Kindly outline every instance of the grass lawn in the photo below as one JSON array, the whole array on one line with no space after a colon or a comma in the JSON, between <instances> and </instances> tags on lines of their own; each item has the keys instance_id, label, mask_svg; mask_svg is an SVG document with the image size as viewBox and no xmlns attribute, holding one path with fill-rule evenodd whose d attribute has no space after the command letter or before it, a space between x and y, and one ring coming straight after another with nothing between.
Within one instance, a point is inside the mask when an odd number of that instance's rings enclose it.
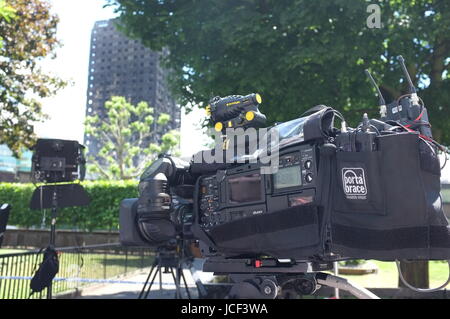
<instances>
[{"instance_id":1,"label":"grass lawn","mask_svg":"<svg viewBox=\"0 0 450 319\"><path fill-rule=\"evenodd\" d=\"M389 262L371 261L378 266L378 273L374 274L360 275L341 275L355 283L368 288L394 288L398 287L398 273L396 265L394 262ZM429 264L430 288L437 287L445 283L449 274L448 266L447 262L431 261ZM450 288L449 284L446 288Z\"/></svg>"}]
</instances>

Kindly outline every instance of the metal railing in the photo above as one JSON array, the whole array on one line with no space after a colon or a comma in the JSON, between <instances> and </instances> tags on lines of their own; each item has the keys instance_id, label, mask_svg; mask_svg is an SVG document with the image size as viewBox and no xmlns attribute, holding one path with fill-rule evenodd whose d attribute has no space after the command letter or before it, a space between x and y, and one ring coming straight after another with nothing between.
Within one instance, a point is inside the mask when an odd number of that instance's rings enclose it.
<instances>
[{"instance_id":1,"label":"metal railing","mask_svg":"<svg viewBox=\"0 0 450 319\"><path fill-rule=\"evenodd\" d=\"M117 244L106 244L102 245L57 248L59 259L59 271L52 283L52 291L53 295L94 283L105 282L109 279L151 266L154 259L154 252L147 248L133 247L124 247ZM28 252L0 255L0 299L18 299L29 298L33 299L46 298L47 289L30 296L30 281L43 258L43 251L36 250Z\"/></svg>"}]
</instances>

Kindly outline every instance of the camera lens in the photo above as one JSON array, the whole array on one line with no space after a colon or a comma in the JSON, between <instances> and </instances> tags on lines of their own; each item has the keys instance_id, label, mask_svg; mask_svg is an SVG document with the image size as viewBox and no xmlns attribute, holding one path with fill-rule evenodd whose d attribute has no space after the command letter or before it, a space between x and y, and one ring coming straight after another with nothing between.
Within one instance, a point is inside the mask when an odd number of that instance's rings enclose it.
<instances>
[{"instance_id":1,"label":"camera lens","mask_svg":"<svg viewBox=\"0 0 450 319\"><path fill-rule=\"evenodd\" d=\"M164 174L160 173L155 176L155 178L148 181L144 181L140 183L139 188L140 196L138 204L138 213L143 214L167 213L169 211L171 202L171 197L167 193L167 179Z\"/></svg>"}]
</instances>

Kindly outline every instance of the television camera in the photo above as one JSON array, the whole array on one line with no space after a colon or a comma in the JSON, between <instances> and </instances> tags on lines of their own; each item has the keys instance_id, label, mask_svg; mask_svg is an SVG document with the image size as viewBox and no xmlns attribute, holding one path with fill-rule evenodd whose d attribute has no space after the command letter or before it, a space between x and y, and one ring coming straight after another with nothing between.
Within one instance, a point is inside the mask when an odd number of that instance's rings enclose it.
<instances>
[{"instance_id":1,"label":"television camera","mask_svg":"<svg viewBox=\"0 0 450 319\"><path fill-rule=\"evenodd\" d=\"M356 289L339 278L319 272L331 269L334 261L353 259L372 259L391 261L403 259L420 260L450 259L450 235L447 221L443 212L440 191L440 164L438 153L446 150L433 140L426 107L418 96L401 57L400 61L411 91L387 105L372 76L366 71L379 94L381 119L371 119L365 114L356 129L349 127L341 113L330 107L318 105L296 119L270 127L265 134L241 139L245 153L226 157L225 153L234 151L239 144L235 131L263 126L266 117L258 110L262 100L259 94L213 98L207 108L216 131L222 134L218 149L197 153L189 163L170 156L161 157L148 167L140 178L138 199L123 199L120 209L120 233L122 245L160 246L175 238L182 238L187 245L196 248L197 254L206 259L202 270L222 274L231 274L238 287L230 292L232 297L275 298L280 292L279 288L291 283L300 294L313 293L320 284L347 289L362 297L375 297L363 289ZM222 155L231 160L212 162L204 159ZM253 153L249 144L256 141L258 146ZM337 119L341 122L340 130L334 126Z\"/></svg>"}]
</instances>

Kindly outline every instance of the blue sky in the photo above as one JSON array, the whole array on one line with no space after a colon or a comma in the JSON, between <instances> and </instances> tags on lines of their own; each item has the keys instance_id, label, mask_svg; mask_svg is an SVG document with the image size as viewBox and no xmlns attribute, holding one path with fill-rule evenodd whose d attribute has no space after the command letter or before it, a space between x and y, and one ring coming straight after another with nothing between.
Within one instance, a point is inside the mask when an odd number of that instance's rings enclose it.
<instances>
[{"instance_id":1,"label":"blue sky","mask_svg":"<svg viewBox=\"0 0 450 319\"><path fill-rule=\"evenodd\" d=\"M63 46L57 50L57 58L53 60L47 59L41 62L43 69L73 83L62 90L54 97L42 100L44 112L50 116L49 120L35 125L35 130L39 137L71 139L83 142L83 135L84 129L83 125L86 101L90 40L91 30L95 21L113 18L115 14L111 8L103 8L105 0L49 0L53 6L52 11L60 17L57 34L58 39L62 42ZM202 135L198 125L205 113L201 110L196 110L191 114L182 116L181 133L182 137L181 150L184 157L204 148L203 145L208 139Z\"/></svg>"}]
</instances>

